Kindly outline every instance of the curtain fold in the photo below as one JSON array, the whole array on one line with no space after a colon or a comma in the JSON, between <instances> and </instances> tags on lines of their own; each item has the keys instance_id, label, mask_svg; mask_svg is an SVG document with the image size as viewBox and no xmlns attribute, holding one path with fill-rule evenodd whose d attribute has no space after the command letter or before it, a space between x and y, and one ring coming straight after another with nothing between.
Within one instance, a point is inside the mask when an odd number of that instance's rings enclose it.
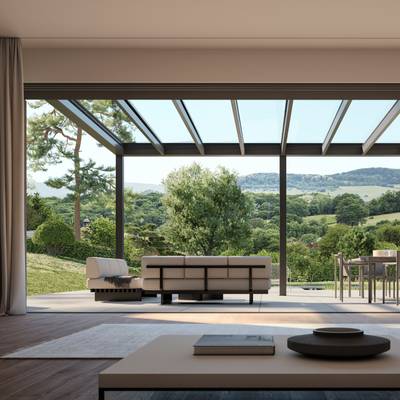
<instances>
[{"instance_id":1,"label":"curtain fold","mask_svg":"<svg viewBox=\"0 0 400 400\"><path fill-rule=\"evenodd\" d=\"M25 122L22 48L20 40L15 38L0 38L0 287L1 291L0 304L0 315L9 314L24 314L26 310L26 272L25 263L26 259L25 246Z\"/></svg>"}]
</instances>

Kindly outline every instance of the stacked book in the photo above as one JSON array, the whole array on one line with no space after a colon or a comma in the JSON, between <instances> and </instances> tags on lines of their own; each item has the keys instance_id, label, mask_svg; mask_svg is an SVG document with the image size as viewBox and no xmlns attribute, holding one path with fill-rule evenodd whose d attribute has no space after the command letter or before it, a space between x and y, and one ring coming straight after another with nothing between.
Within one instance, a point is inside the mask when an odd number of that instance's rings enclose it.
<instances>
[{"instance_id":1,"label":"stacked book","mask_svg":"<svg viewBox=\"0 0 400 400\"><path fill-rule=\"evenodd\" d=\"M204 335L193 345L194 349L194 355L275 355L275 346L273 336L265 335L209 335Z\"/></svg>"}]
</instances>

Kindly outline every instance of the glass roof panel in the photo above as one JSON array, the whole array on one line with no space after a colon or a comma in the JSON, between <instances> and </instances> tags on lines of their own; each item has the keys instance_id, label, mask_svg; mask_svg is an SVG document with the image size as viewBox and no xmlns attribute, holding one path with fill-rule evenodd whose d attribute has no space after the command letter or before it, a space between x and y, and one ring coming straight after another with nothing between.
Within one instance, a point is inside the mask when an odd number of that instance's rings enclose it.
<instances>
[{"instance_id":1,"label":"glass roof panel","mask_svg":"<svg viewBox=\"0 0 400 400\"><path fill-rule=\"evenodd\" d=\"M237 143L238 139L230 100L185 100L184 102L201 138L204 143Z\"/></svg>"},{"instance_id":2,"label":"glass roof panel","mask_svg":"<svg viewBox=\"0 0 400 400\"><path fill-rule=\"evenodd\" d=\"M163 143L189 143L193 141L174 105L171 100L129 100L134 107L144 119L148 125Z\"/></svg>"},{"instance_id":3,"label":"glass roof panel","mask_svg":"<svg viewBox=\"0 0 400 400\"><path fill-rule=\"evenodd\" d=\"M285 100L239 100L238 102L243 134L245 143L279 143L281 140L282 127L285 105Z\"/></svg>"},{"instance_id":4,"label":"glass roof panel","mask_svg":"<svg viewBox=\"0 0 400 400\"><path fill-rule=\"evenodd\" d=\"M144 143L149 142L135 126L113 100L80 100L79 102L100 121L122 142L127 143L133 142Z\"/></svg>"},{"instance_id":5,"label":"glass roof panel","mask_svg":"<svg viewBox=\"0 0 400 400\"><path fill-rule=\"evenodd\" d=\"M323 143L323 142L340 105L340 100L294 100L293 105L289 129L288 140L289 143Z\"/></svg>"},{"instance_id":6,"label":"glass roof panel","mask_svg":"<svg viewBox=\"0 0 400 400\"><path fill-rule=\"evenodd\" d=\"M395 102L394 100L353 100L333 140L333 143L364 143Z\"/></svg>"},{"instance_id":7,"label":"glass roof panel","mask_svg":"<svg viewBox=\"0 0 400 400\"><path fill-rule=\"evenodd\" d=\"M400 143L400 119L398 115L394 121L393 121L382 135L378 140L377 143Z\"/></svg>"}]
</instances>

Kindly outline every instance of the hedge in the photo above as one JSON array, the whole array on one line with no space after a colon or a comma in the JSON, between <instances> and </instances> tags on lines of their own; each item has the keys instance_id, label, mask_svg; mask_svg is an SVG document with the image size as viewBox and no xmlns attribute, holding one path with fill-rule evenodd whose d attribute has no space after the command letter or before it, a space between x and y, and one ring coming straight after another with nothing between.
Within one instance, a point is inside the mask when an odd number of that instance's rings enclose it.
<instances>
[{"instance_id":1,"label":"hedge","mask_svg":"<svg viewBox=\"0 0 400 400\"><path fill-rule=\"evenodd\" d=\"M110 248L105 247L91 244L89 241L82 240L80 241L76 241L70 245L65 245L61 251L57 255L62 257L66 257L85 262L88 257L98 257L115 258L115 250ZM41 254L47 254L48 251L45 246L33 243L31 239L27 239L27 252ZM128 265L133 268L137 270L140 265L140 261L136 258L131 257L129 254L125 254L125 259Z\"/></svg>"}]
</instances>

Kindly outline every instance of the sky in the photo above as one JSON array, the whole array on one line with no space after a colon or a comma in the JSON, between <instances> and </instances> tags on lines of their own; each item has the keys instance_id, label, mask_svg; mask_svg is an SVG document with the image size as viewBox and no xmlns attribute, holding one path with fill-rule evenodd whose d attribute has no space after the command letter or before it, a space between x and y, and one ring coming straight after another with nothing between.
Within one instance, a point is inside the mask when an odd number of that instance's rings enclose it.
<instances>
[{"instance_id":1,"label":"sky","mask_svg":"<svg viewBox=\"0 0 400 400\"><path fill-rule=\"evenodd\" d=\"M278 172L278 157L128 157L125 160L125 181L129 182L159 184L172 170L196 162L207 168L214 169L221 165L235 171L240 175L244 175L261 172ZM288 142L322 143L340 103L338 100L303 100L294 102ZM280 139L284 107L284 102L276 100L239 100L239 107L244 138L246 142L265 142L278 143ZM192 100L185 103L204 142L235 142L237 138L230 102L223 100ZM334 142L349 142L362 143L369 135L394 103L394 100L373 101L353 101L335 137ZM326 175L360 168L377 167L400 168L400 158L390 157L383 158L373 157L341 158L325 157L288 157L288 173L317 174ZM192 141L172 103L167 100L134 100L133 104L163 142ZM83 160L94 159L97 163L109 166L115 164L115 156L103 147L99 147L94 139L86 134L83 140L81 156ZM73 164L65 163L49 167L48 171L28 174L37 182L42 182L49 178L62 175ZM380 139L380 143L400 143L400 119L397 118ZM137 131L135 140L143 142L147 140ZM28 108L28 119L36 111Z\"/></svg>"}]
</instances>

